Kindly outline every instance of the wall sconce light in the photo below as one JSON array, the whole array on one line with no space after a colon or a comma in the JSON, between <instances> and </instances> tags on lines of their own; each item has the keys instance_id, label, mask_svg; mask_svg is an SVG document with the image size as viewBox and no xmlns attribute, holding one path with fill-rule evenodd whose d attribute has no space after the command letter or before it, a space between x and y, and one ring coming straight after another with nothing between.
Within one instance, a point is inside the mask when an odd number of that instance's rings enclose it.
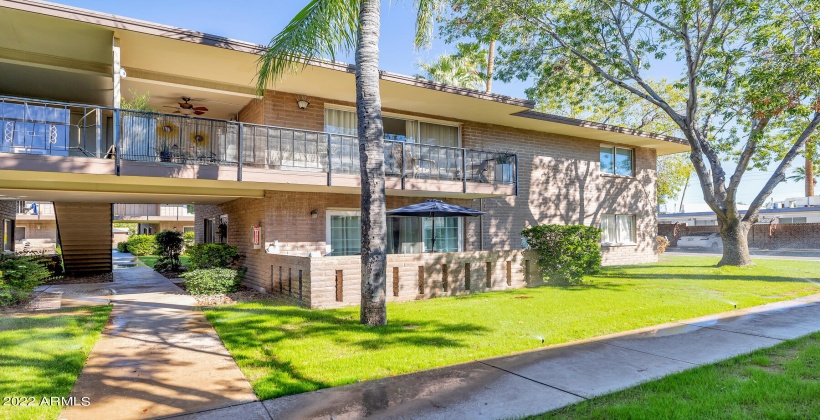
<instances>
[{"instance_id":1,"label":"wall sconce light","mask_svg":"<svg viewBox=\"0 0 820 420\"><path fill-rule=\"evenodd\" d=\"M310 216L315 219L318 218L318 210L314 209L310 211Z\"/></svg>"},{"instance_id":2,"label":"wall sconce light","mask_svg":"<svg viewBox=\"0 0 820 420\"><path fill-rule=\"evenodd\" d=\"M308 107L310 103L306 96L302 95L298 95L300 96L297 96L297 104L300 109L304 110Z\"/></svg>"}]
</instances>

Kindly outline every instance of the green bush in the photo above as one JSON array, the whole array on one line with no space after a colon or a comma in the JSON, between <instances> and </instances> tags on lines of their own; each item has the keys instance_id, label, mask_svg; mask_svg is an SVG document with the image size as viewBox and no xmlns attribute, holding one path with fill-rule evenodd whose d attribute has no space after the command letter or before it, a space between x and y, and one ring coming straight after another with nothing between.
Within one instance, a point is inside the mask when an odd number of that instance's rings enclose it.
<instances>
[{"instance_id":1,"label":"green bush","mask_svg":"<svg viewBox=\"0 0 820 420\"><path fill-rule=\"evenodd\" d=\"M11 255L0 255L0 305L9 305L18 303L26 299L34 289L45 281L51 274L46 267L45 260L35 257Z\"/></svg>"},{"instance_id":2,"label":"green bush","mask_svg":"<svg viewBox=\"0 0 820 420\"><path fill-rule=\"evenodd\" d=\"M193 231L188 231L183 234L184 245L185 249L184 248L183 254L187 254L189 248L190 249L193 245L194 247L195 239L195 232Z\"/></svg>"},{"instance_id":3,"label":"green bush","mask_svg":"<svg viewBox=\"0 0 820 420\"><path fill-rule=\"evenodd\" d=\"M234 268L241 257L237 247L225 244L215 243L210 243L206 244L197 244L192 246L188 250L190 269L196 269L221 268Z\"/></svg>"},{"instance_id":4,"label":"green bush","mask_svg":"<svg viewBox=\"0 0 820 420\"><path fill-rule=\"evenodd\" d=\"M130 237L126 243L127 251L136 256L151 255L155 255L157 251L157 247L155 235L139 234Z\"/></svg>"},{"instance_id":5,"label":"green bush","mask_svg":"<svg viewBox=\"0 0 820 420\"><path fill-rule=\"evenodd\" d=\"M531 249L538 254L537 262L544 276L549 278L551 282L558 284L577 284L581 282L584 275L596 273L600 268L602 259L600 249L601 230L593 227L580 225L540 225L524 229L522 233Z\"/></svg>"},{"instance_id":6,"label":"green bush","mask_svg":"<svg viewBox=\"0 0 820 420\"><path fill-rule=\"evenodd\" d=\"M119 242L117 245L117 251L125 253L126 252L128 252L127 246L127 242Z\"/></svg>"},{"instance_id":7,"label":"green bush","mask_svg":"<svg viewBox=\"0 0 820 420\"><path fill-rule=\"evenodd\" d=\"M184 242L182 233L174 230L165 230L155 235L155 239L159 256L154 268L157 271L178 271L181 269L180 256L182 251Z\"/></svg>"},{"instance_id":8,"label":"green bush","mask_svg":"<svg viewBox=\"0 0 820 420\"><path fill-rule=\"evenodd\" d=\"M213 268L209 269L200 269L188 272L181 275L185 280L184 282L186 290L193 295L207 295L233 292L237 290L242 277L239 271L226 268Z\"/></svg>"}]
</instances>

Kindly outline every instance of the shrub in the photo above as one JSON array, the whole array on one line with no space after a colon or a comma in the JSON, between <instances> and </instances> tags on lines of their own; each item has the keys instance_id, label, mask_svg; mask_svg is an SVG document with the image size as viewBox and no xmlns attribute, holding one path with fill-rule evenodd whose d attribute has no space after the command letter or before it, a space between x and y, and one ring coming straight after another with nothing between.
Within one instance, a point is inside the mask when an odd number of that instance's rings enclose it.
<instances>
[{"instance_id":1,"label":"shrub","mask_svg":"<svg viewBox=\"0 0 820 420\"><path fill-rule=\"evenodd\" d=\"M239 271L226 268L211 268L194 270L181 275L185 280L184 282L186 290L193 295L205 295L227 293L236 291L241 280L241 275Z\"/></svg>"},{"instance_id":2,"label":"shrub","mask_svg":"<svg viewBox=\"0 0 820 420\"><path fill-rule=\"evenodd\" d=\"M188 249L190 269L227 268L234 268L241 257L236 246L217 243L210 243L206 244L197 244Z\"/></svg>"},{"instance_id":3,"label":"shrub","mask_svg":"<svg viewBox=\"0 0 820 420\"><path fill-rule=\"evenodd\" d=\"M127 242L119 242L117 245L117 251L125 253L126 252L128 252L127 246Z\"/></svg>"},{"instance_id":4,"label":"shrub","mask_svg":"<svg viewBox=\"0 0 820 420\"><path fill-rule=\"evenodd\" d=\"M665 237L661 236L657 236L657 242L659 255L665 252L670 243L670 241Z\"/></svg>"},{"instance_id":5,"label":"shrub","mask_svg":"<svg viewBox=\"0 0 820 420\"><path fill-rule=\"evenodd\" d=\"M0 305L11 305L25 300L36 287L44 282L51 274L46 267L45 260L35 257L11 255L0 255Z\"/></svg>"},{"instance_id":6,"label":"shrub","mask_svg":"<svg viewBox=\"0 0 820 420\"><path fill-rule=\"evenodd\" d=\"M193 245L194 247L195 236L195 232L193 231L188 231L183 234L184 245L185 249L184 248L183 254L187 254L189 248L190 249Z\"/></svg>"},{"instance_id":7,"label":"shrub","mask_svg":"<svg viewBox=\"0 0 820 420\"><path fill-rule=\"evenodd\" d=\"M130 237L126 243L126 247L129 252L136 256L151 255L156 254L157 250L155 235L139 234Z\"/></svg>"},{"instance_id":8,"label":"shrub","mask_svg":"<svg viewBox=\"0 0 820 420\"><path fill-rule=\"evenodd\" d=\"M576 284L580 283L584 275L593 274L599 270L602 259L600 249L601 230L593 227L580 225L540 225L524 229L522 233L530 247L538 254L537 262L544 276L548 277L550 281L559 284Z\"/></svg>"},{"instance_id":9,"label":"shrub","mask_svg":"<svg viewBox=\"0 0 820 420\"><path fill-rule=\"evenodd\" d=\"M179 258L182 251L184 242L182 233L174 230L165 230L155 235L155 239L159 256L154 268L157 271L179 271L181 267L180 258Z\"/></svg>"}]
</instances>

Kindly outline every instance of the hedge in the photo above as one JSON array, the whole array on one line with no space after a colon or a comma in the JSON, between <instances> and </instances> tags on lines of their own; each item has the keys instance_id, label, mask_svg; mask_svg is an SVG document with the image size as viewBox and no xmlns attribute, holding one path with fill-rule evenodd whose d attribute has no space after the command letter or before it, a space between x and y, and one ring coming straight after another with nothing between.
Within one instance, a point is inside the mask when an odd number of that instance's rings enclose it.
<instances>
[{"instance_id":1,"label":"hedge","mask_svg":"<svg viewBox=\"0 0 820 420\"><path fill-rule=\"evenodd\" d=\"M601 230L594 227L579 225L540 225L524 229L522 233L531 249L538 254L537 262L544 276L548 278L552 284L576 284L581 282L584 275L596 273L600 268L602 259L600 250Z\"/></svg>"},{"instance_id":2,"label":"hedge","mask_svg":"<svg viewBox=\"0 0 820 420\"><path fill-rule=\"evenodd\" d=\"M219 294L233 292L237 290L241 280L241 275L239 271L225 268L213 268L209 269L200 269L181 274L181 276L185 279L184 283L187 292L193 295L206 295Z\"/></svg>"}]
</instances>

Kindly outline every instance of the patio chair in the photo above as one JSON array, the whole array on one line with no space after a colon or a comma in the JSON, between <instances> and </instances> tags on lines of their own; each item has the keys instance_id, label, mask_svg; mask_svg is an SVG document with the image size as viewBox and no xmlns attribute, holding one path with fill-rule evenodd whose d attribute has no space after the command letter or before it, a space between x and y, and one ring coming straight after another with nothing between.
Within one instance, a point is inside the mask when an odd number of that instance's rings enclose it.
<instances>
[{"instance_id":1,"label":"patio chair","mask_svg":"<svg viewBox=\"0 0 820 420\"><path fill-rule=\"evenodd\" d=\"M407 155L407 159L405 168L405 175L408 171L412 173L412 177L416 178L419 173L426 173L430 175L434 173L438 172L436 161L429 159L418 158L413 155L412 151L405 150L405 155ZM396 169L399 174L401 173L402 162L404 158L401 152L402 148L401 144L394 144L392 152L396 165ZM426 168L421 164L427 162L427 166Z\"/></svg>"}]
</instances>

